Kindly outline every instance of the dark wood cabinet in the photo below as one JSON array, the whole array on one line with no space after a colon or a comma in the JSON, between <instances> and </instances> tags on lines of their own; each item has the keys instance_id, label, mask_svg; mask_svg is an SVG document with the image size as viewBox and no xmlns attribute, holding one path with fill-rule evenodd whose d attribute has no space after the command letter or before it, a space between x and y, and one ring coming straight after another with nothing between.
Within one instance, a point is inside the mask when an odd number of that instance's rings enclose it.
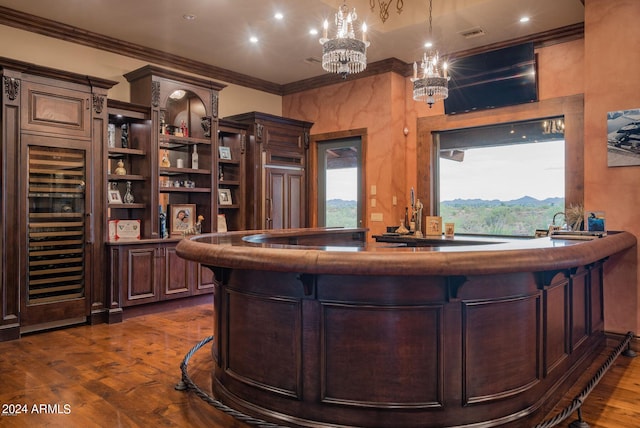
<instances>
[{"instance_id":1,"label":"dark wood cabinet","mask_svg":"<svg viewBox=\"0 0 640 428\"><path fill-rule=\"evenodd\" d=\"M22 333L66 325L91 322L106 312L106 287L101 278L104 271L104 259L101 216L102 208L102 145L106 132L106 92L117 82L49 69L0 57L0 64L3 83L1 120L2 162L0 176L1 215L3 232L0 238L0 266L1 278L0 305L3 315L0 321L0 340L17 338Z\"/></svg>"},{"instance_id":2,"label":"dark wood cabinet","mask_svg":"<svg viewBox=\"0 0 640 428\"><path fill-rule=\"evenodd\" d=\"M246 141L248 125L221 119L218 125L218 152L217 156L218 200L218 232L244 230L246 226L246 218L245 211L247 202L245 161L246 155Z\"/></svg>"},{"instance_id":3,"label":"dark wood cabinet","mask_svg":"<svg viewBox=\"0 0 640 428\"><path fill-rule=\"evenodd\" d=\"M113 140L105 142L105 150L108 155L104 185L107 191L118 190L123 199L122 203L111 203L106 206L106 221L129 220L140 221L140 237L132 239L109 239L107 250L110 268L109 281L111 301L109 312L109 322L116 322L122 319L123 308L136 307L144 309L142 305L156 303L213 292L214 277L212 273L198 264L184 260L176 254L175 247L181 238L190 234L216 232L219 205L218 190L221 185L218 175L218 92L224 85L151 66L147 66L124 75L130 83L132 103L109 102L109 122ZM227 138L223 142L232 147L232 159L228 161L226 187L234 190L235 207L239 212L243 203L241 187L244 183L241 170L232 170L242 166L239 140ZM176 214L181 208L189 212L186 228L176 222ZM133 189L134 199L133 203L124 199L127 186ZM123 161L126 172L116 170L118 161ZM234 226L245 228L234 218ZM196 225L199 216L204 220Z\"/></svg>"},{"instance_id":4,"label":"dark wood cabinet","mask_svg":"<svg viewBox=\"0 0 640 428\"><path fill-rule=\"evenodd\" d=\"M136 242L109 243L108 248L111 262L111 271L109 275L109 285L113 292L113 302L111 322L120 321L122 309L129 307L212 292L213 284L213 276L208 269L195 262L188 261L178 256L175 249L176 240L147 240Z\"/></svg>"},{"instance_id":5,"label":"dark wood cabinet","mask_svg":"<svg viewBox=\"0 0 640 428\"><path fill-rule=\"evenodd\" d=\"M252 112L224 118L249 125L246 162L247 180L246 219L247 229L271 229L305 227L307 223L306 200L306 171L309 134L312 123L256 112Z\"/></svg>"}]
</instances>

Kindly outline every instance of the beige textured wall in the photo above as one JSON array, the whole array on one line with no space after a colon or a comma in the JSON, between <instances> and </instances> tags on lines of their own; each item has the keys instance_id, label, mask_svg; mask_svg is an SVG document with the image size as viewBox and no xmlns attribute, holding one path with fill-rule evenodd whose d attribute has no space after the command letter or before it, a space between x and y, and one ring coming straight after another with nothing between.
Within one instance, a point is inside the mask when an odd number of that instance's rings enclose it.
<instances>
[{"instance_id":1,"label":"beige textured wall","mask_svg":"<svg viewBox=\"0 0 640 428\"><path fill-rule=\"evenodd\" d=\"M120 82L108 92L108 98L129 102L129 84L122 75L148 64L128 57L99 50L9 27L0 25L0 56L44 66L107 79ZM276 115L282 115L282 104L280 96L235 85L229 85L220 92L219 109L220 117L252 111L259 111Z\"/></svg>"},{"instance_id":2,"label":"beige textured wall","mask_svg":"<svg viewBox=\"0 0 640 428\"><path fill-rule=\"evenodd\" d=\"M640 223L638 216L640 205L640 166L609 168L607 164L607 137L606 124L607 112L636 108L640 108L640 82L637 71L640 64L640 50L634 47L640 36L640 27L632 22L640 17L640 0L587 0L585 18L585 62L584 67L585 121L585 207L590 210L605 210L608 229L629 231L640 238ZM605 301L609 303L605 314L607 328L614 331L625 332L631 330L640 333L638 280L637 267L639 262L637 250L607 266L609 278L605 293Z\"/></svg>"}]
</instances>

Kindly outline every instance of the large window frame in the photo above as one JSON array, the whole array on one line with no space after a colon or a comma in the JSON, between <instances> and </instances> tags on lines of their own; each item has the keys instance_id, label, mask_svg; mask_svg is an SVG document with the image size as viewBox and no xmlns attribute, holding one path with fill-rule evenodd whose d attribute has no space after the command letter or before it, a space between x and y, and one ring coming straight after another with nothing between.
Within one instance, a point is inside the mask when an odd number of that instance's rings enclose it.
<instances>
[{"instance_id":1,"label":"large window frame","mask_svg":"<svg viewBox=\"0 0 640 428\"><path fill-rule=\"evenodd\" d=\"M564 171L565 165L564 116L554 117L468 128L434 132L434 212L446 221L455 223L457 232L476 234L507 236L533 236L536 229L547 229L557 211L564 211Z\"/></svg>"},{"instance_id":2,"label":"large window frame","mask_svg":"<svg viewBox=\"0 0 640 428\"><path fill-rule=\"evenodd\" d=\"M548 117L563 116L565 120L565 207L584 203L584 154L583 150L584 130L584 95L578 94L569 96L542 100L538 102L503 108L455 115L438 114L417 118L416 163L417 161L416 196L425 204L424 215L436 215L436 202L437 164L434 152L433 132L482 126L495 124L530 120Z\"/></svg>"}]
</instances>

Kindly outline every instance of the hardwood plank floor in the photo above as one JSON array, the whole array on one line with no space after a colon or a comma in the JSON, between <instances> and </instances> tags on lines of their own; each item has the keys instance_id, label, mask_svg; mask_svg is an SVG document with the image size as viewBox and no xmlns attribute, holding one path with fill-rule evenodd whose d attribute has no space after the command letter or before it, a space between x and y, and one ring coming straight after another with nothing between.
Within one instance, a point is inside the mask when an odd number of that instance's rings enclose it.
<instances>
[{"instance_id":1,"label":"hardwood plank floor","mask_svg":"<svg viewBox=\"0 0 640 428\"><path fill-rule=\"evenodd\" d=\"M174 390L181 376L179 365L187 352L195 345L213 332L211 308L208 304L127 319L123 323L76 327L43 333L27 335L16 341L0 343L0 405L18 404L27 406L27 414L0 416L0 426L5 427L206 427L242 428L249 426L214 408L192 393ZM640 358L620 357L591 394L583 408L583 418L594 428L640 427ZM192 357L189 372L193 379L203 390L210 392L211 357L207 345ZM558 410L568 403L583 387L571 391L558 404ZM48 411L34 412L34 406L49 405ZM575 414L559 426L566 427L576 418ZM59 414L51 412L57 403Z\"/></svg>"}]
</instances>

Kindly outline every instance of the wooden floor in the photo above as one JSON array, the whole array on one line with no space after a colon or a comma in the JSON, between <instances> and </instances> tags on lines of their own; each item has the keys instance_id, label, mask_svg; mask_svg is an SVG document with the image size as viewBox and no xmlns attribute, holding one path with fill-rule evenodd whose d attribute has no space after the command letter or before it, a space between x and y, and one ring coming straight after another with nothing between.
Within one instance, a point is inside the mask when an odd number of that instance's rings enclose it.
<instances>
[{"instance_id":1,"label":"wooden floor","mask_svg":"<svg viewBox=\"0 0 640 428\"><path fill-rule=\"evenodd\" d=\"M193 346L212 333L212 310L209 304L128 319L119 324L76 327L24 336L19 340L0 343L0 402L4 411L8 405L19 405L27 414L0 416L0 427L222 427L248 427L204 402L192 392L182 392L174 389L181 376L179 366L185 355ZM583 409L583 419L594 428L640 427L640 358L633 359L620 357L590 395ZM210 391L211 358L207 345L193 356L189 365L189 374L203 390ZM558 409L567 404L582 388L577 388L558 404ZM575 414L558 426L565 427L576 418Z\"/></svg>"}]
</instances>

